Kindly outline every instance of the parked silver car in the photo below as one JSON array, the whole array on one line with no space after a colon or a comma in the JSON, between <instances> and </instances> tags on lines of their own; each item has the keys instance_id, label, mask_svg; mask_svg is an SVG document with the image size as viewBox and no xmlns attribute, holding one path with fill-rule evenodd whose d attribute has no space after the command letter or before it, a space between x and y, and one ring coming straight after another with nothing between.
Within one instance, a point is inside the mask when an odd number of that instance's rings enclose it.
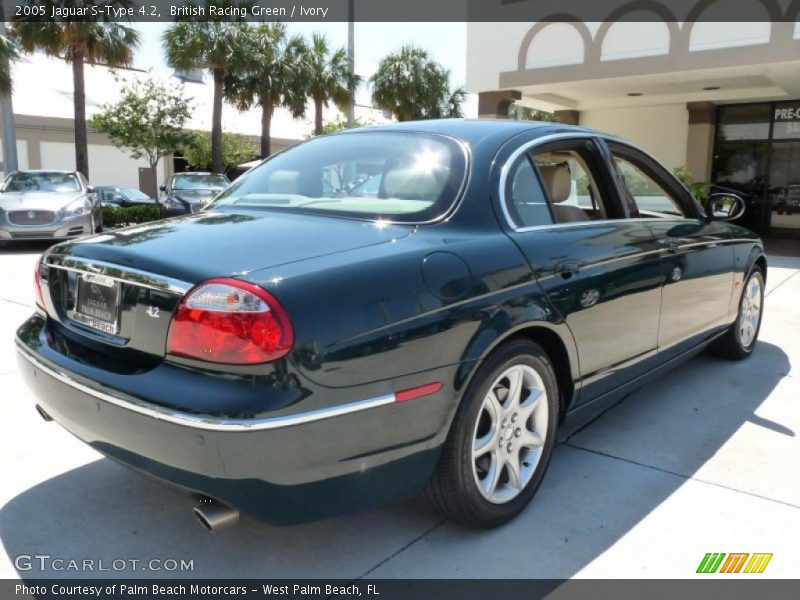
<instances>
[{"instance_id":1,"label":"parked silver car","mask_svg":"<svg viewBox=\"0 0 800 600\"><path fill-rule=\"evenodd\" d=\"M31 170L11 172L6 178L0 190L0 242L22 240L66 239L94 233L102 229L102 215L99 202L95 201L95 192L81 172L72 171Z\"/></svg>"}]
</instances>

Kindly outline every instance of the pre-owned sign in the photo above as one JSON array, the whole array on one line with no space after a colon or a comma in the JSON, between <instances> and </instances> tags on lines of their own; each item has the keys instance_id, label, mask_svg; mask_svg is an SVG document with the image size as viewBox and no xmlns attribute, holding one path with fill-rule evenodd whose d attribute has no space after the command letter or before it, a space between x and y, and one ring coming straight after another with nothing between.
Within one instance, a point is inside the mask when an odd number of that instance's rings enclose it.
<instances>
[{"instance_id":1,"label":"pre-owned sign","mask_svg":"<svg viewBox=\"0 0 800 600\"><path fill-rule=\"evenodd\" d=\"M783 139L800 138L800 101L791 103L777 104L775 109L774 120L773 139Z\"/></svg>"}]
</instances>

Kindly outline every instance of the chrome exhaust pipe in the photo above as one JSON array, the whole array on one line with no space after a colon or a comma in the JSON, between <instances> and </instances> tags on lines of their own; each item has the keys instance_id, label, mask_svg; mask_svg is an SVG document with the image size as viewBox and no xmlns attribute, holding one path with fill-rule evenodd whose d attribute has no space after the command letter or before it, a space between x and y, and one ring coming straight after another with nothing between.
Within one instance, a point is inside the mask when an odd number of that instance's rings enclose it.
<instances>
[{"instance_id":1,"label":"chrome exhaust pipe","mask_svg":"<svg viewBox=\"0 0 800 600\"><path fill-rule=\"evenodd\" d=\"M208 531L213 531L234 525L239 521L239 511L213 499L207 498L203 498L198 506L193 509L194 515L203 527Z\"/></svg>"},{"instance_id":2,"label":"chrome exhaust pipe","mask_svg":"<svg viewBox=\"0 0 800 600\"><path fill-rule=\"evenodd\" d=\"M35 408L39 415L42 417L45 422L49 422L53 420L52 418L40 405L36 404Z\"/></svg>"}]
</instances>

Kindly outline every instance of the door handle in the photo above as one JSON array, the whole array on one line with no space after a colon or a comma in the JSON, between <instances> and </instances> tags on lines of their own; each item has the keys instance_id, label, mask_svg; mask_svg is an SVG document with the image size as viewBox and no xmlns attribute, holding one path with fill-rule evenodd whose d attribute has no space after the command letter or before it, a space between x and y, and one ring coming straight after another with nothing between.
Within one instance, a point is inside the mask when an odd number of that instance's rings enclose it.
<instances>
[{"instance_id":1,"label":"door handle","mask_svg":"<svg viewBox=\"0 0 800 600\"><path fill-rule=\"evenodd\" d=\"M678 249L678 242L673 239L660 239L658 243L665 250L670 253L676 253Z\"/></svg>"},{"instance_id":2,"label":"door handle","mask_svg":"<svg viewBox=\"0 0 800 600\"><path fill-rule=\"evenodd\" d=\"M580 262L572 260L566 260L568 261L563 261L557 264L555 268L556 272L561 275L562 279L569 279L578 274L580 270Z\"/></svg>"}]
</instances>

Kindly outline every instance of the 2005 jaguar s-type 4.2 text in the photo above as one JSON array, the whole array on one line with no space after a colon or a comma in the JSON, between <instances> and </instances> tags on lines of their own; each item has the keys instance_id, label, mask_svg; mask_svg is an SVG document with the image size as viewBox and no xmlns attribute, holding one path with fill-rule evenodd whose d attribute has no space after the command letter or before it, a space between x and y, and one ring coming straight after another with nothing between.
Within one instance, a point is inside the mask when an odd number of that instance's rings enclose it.
<instances>
[{"instance_id":1,"label":"2005 jaguar s-type 4.2 text","mask_svg":"<svg viewBox=\"0 0 800 600\"><path fill-rule=\"evenodd\" d=\"M202 496L196 516L210 529L235 521L241 511L272 522L300 522L384 503L421 491L435 508L458 522L493 527L519 514L541 484L555 443L653 376L708 346L729 358L744 358L754 350L761 318L766 269L763 245L755 234L729 222L744 210L740 197L715 194L701 207L682 184L649 155L619 139L579 128L553 124L459 120L387 125L316 138L279 153L237 180L199 213L61 243L46 251L35 271L38 311L17 330L18 355L25 379L38 396L38 410L105 455Z\"/></svg>"}]
</instances>

